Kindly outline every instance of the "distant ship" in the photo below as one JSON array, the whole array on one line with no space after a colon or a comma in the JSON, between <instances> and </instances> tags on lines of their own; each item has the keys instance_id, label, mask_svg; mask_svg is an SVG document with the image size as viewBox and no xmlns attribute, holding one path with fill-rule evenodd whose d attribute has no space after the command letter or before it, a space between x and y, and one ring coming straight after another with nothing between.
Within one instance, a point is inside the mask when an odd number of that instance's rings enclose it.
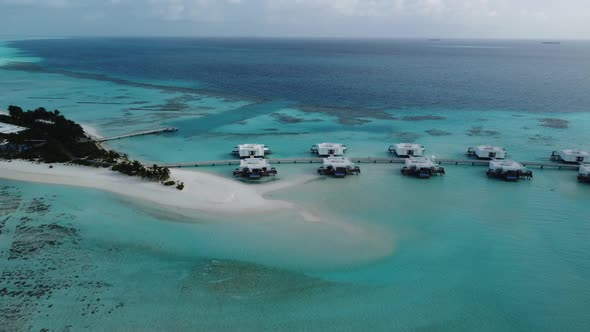
<instances>
[{"instance_id":1,"label":"distant ship","mask_svg":"<svg viewBox=\"0 0 590 332\"><path fill-rule=\"evenodd\" d=\"M441 41L441 39L437 38L431 38L429 39L428 40L428 41L435 42Z\"/></svg>"},{"instance_id":2,"label":"distant ship","mask_svg":"<svg viewBox=\"0 0 590 332\"><path fill-rule=\"evenodd\" d=\"M561 44L561 42L557 41L543 41L542 44L555 44L553 45Z\"/></svg>"}]
</instances>

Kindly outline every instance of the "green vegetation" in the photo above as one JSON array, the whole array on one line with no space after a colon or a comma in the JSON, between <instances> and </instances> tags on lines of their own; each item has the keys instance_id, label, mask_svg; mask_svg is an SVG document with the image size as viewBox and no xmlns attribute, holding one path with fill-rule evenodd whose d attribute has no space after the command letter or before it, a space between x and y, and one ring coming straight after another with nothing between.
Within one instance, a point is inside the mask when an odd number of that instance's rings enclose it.
<instances>
[{"instance_id":1,"label":"green vegetation","mask_svg":"<svg viewBox=\"0 0 590 332\"><path fill-rule=\"evenodd\" d=\"M112 170L131 176L138 176L148 180L162 182L169 186L177 183L170 180L170 169L155 165L147 167L136 160L129 161L127 155L105 149L90 137L86 135L82 127L78 124L66 118L57 110L50 112L43 108L38 108L33 111L24 111L20 107L12 105L8 107L9 115L0 114L0 122L28 128L18 133L8 134L0 134L0 142L6 142L0 149L0 158L14 159L40 160L47 163L62 162L70 162L79 165L97 167L112 167ZM177 189L182 190L185 184L177 184Z\"/></svg>"},{"instance_id":2,"label":"green vegetation","mask_svg":"<svg viewBox=\"0 0 590 332\"><path fill-rule=\"evenodd\" d=\"M11 124L27 128L26 130L17 133L0 135L0 139L5 139L10 143L9 148L0 150L0 157L10 159L14 158L23 159L39 159L48 163L57 162L67 162L77 159L88 159L107 162L113 162L120 156L115 152L103 150L97 143L86 137L83 129L79 124L67 119L57 110L50 112L43 108L38 108L33 111L23 111L20 107L12 105L8 107L9 115L0 115L0 122Z\"/></svg>"},{"instance_id":3,"label":"green vegetation","mask_svg":"<svg viewBox=\"0 0 590 332\"><path fill-rule=\"evenodd\" d=\"M158 181L162 182L167 181L170 177L170 170L164 167L160 167L154 164L154 165L150 167L146 167L137 160L132 161L124 160L117 164L112 167L112 170L131 176L140 176L145 179L153 181Z\"/></svg>"}]
</instances>

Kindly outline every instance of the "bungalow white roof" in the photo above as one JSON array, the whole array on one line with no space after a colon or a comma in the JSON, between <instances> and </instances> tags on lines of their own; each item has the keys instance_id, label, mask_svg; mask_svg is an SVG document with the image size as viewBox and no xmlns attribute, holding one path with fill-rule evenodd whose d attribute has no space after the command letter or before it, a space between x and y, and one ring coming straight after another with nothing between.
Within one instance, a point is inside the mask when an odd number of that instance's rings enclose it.
<instances>
[{"instance_id":1,"label":"bungalow white roof","mask_svg":"<svg viewBox=\"0 0 590 332\"><path fill-rule=\"evenodd\" d=\"M399 156L415 156L419 157L423 156L424 150L425 152L425 148L424 146L420 144L410 143L400 143L393 145L389 150L390 152L394 152Z\"/></svg>"},{"instance_id":2,"label":"bungalow white roof","mask_svg":"<svg viewBox=\"0 0 590 332\"><path fill-rule=\"evenodd\" d=\"M481 145L476 147L478 150L488 152L497 152L495 153L505 152L505 149L501 147L497 146L489 145Z\"/></svg>"},{"instance_id":3,"label":"bungalow white roof","mask_svg":"<svg viewBox=\"0 0 590 332\"><path fill-rule=\"evenodd\" d=\"M425 168L429 168L436 167L436 165L431 159L423 157L411 157L413 158L406 159L405 162L405 166L408 167Z\"/></svg>"},{"instance_id":4,"label":"bungalow white roof","mask_svg":"<svg viewBox=\"0 0 590 332\"><path fill-rule=\"evenodd\" d=\"M11 134L20 132L29 129L27 128L18 126L10 124L0 122L0 134Z\"/></svg>"},{"instance_id":5,"label":"bungalow white roof","mask_svg":"<svg viewBox=\"0 0 590 332\"><path fill-rule=\"evenodd\" d=\"M330 166L335 168L338 167L354 167L354 163L351 162L350 159L343 157L327 157L329 158L324 158L323 163L324 167L328 167Z\"/></svg>"},{"instance_id":6,"label":"bungalow white roof","mask_svg":"<svg viewBox=\"0 0 590 332\"><path fill-rule=\"evenodd\" d=\"M251 158L244 159L240 161L240 167L243 168L255 169L270 168L271 166L267 159L257 158L249 157Z\"/></svg>"},{"instance_id":7,"label":"bungalow white roof","mask_svg":"<svg viewBox=\"0 0 590 332\"><path fill-rule=\"evenodd\" d=\"M248 143L250 144L242 144L238 145L238 149L263 149L264 147L264 145L262 144L252 144Z\"/></svg>"},{"instance_id":8,"label":"bungalow white roof","mask_svg":"<svg viewBox=\"0 0 590 332\"><path fill-rule=\"evenodd\" d=\"M475 154L478 158L483 159L504 159L506 156L506 150L502 147L491 145L480 145L473 147L469 148L468 154Z\"/></svg>"},{"instance_id":9,"label":"bungalow white roof","mask_svg":"<svg viewBox=\"0 0 590 332\"><path fill-rule=\"evenodd\" d=\"M9 144L8 140L4 139L1 139L0 142L0 146L8 145Z\"/></svg>"},{"instance_id":10,"label":"bungalow white roof","mask_svg":"<svg viewBox=\"0 0 590 332\"><path fill-rule=\"evenodd\" d=\"M560 151L561 154L564 155L578 157L586 157L584 158L590 157L590 153L586 151L575 149L565 149Z\"/></svg>"},{"instance_id":11,"label":"bungalow white roof","mask_svg":"<svg viewBox=\"0 0 590 332\"><path fill-rule=\"evenodd\" d=\"M590 164L581 164L579 170L579 174L585 176L590 176Z\"/></svg>"},{"instance_id":12,"label":"bungalow white roof","mask_svg":"<svg viewBox=\"0 0 590 332\"><path fill-rule=\"evenodd\" d=\"M493 170L514 171L524 170L526 168L521 164L520 163L510 160L491 160L489 163L489 169Z\"/></svg>"},{"instance_id":13,"label":"bungalow white roof","mask_svg":"<svg viewBox=\"0 0 590 332\"><path fill-rule=\"evenodd\" d=\"M408 143L399 143L394 145L396 149L408 149L415 150L424 149L424 146L420 145L422 144Z\"/></svg>"},{"instance_id":14,"label":"bungalow white roof","mask_svg":"<svg viewBox=\"0 0 590 332\"><path fill-rule=\"evenodd\" d=\"M238 154L242 157L253 156L264 156L265 152L265 145L261 144L241 144L237 146L237 150Z\"/></svg>"},{"instance_id":15,"label":"bungalow white roof","mask_svg":"<svg viewBox=\"0 0 590 332\"><path fill-rule=\"evenodd\" d=\"M318 146L316 147L324 149L335 148L341 148L345 146L343 144L335 143L320 143L316 145Z\"/></svg>"},{"instance_id":16,"label":"bungalow white roof","mask_svg":"<svg viewBox=\"0 0 590 332\"><path fill-rule=\"evenodd\" d=\"M342 155L346 152L347 148L346 145L337 143L327 143L323 142L325 143L320 143L313 146L312 148L312 152L314 152L321 156L326 156L331 155L338 156Z\"/></svg>"}]
</instances>

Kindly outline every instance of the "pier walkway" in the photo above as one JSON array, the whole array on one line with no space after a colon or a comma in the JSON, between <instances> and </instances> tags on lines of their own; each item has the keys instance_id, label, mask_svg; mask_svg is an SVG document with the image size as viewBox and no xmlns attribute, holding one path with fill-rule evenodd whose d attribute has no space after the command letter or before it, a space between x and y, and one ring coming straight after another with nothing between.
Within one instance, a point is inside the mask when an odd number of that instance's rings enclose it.
<instances>
[{"instance_id":1,"label":"pier walkway","mask_svg":"<svg viewBox=\"0 0 590 332\"><path fill-rule=\"evenodd\" d=\"M161 166L170 168L193 167L229 166L236 166L240 165L240 159L232 159L230 160L224 160L202 161L158 164ZM564 164L549 161L545 162L519 162L523 165L530 168L538 168L542 169L547 168L563 170L578 170L580 165L574 164ZM366 157L362 158L348 158L353 162L359 164L403 164L406 159L402 158L377 158ZM272 164L306 164L323 163L323 158L287 158L283 159L267 159ZM444 165L488 166L490 161L484 160L473 160L437 159L436 162Z\"/></svg>"},{"instance_id":2,"label":"pier walkway","mask_svg":"<svg viewBox=\"0 0 590 332\"><path fill-rule=\"evenodd\" d=\"M166 133L177 132L178 130L177 128L173 127L168 127L166 128L160 128L156 129L137 132L115 136L107 138L100 138L95 141L102 142L110 141L114 140L126 138L138 136L148 135L162 133Z\"/></svg>"}]
</instances>

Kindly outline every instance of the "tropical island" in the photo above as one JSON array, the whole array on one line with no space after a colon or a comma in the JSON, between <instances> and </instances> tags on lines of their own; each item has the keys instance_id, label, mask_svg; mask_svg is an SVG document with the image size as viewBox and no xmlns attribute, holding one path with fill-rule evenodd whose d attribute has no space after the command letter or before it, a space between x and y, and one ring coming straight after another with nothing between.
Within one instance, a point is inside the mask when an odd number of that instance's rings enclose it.
<instances>
[{"instance_id":1,"label":"tropical island","mask_svg":"<svg viewBox=\"0 0 590 332\"><path fill-rule=\"evenodd\" d=\"M292 181L253 187L211 173L162 167L157 165L147 166L136 160L131 160L126 154L107 149L80 124L66 118L58 111L49 111L43 108L25 111L19 106L9 106L7 112L0 113L0 179L89 188L112 193L130 199L137 204L147 205L151 208L162 209L181 218L191 218L202 212L224 215L242 215L246 213L263 213L269 211L291 211L306 221L318 221L319 217L290 202L264 198L267 193L307 182L310 177L304 176Z\"/></svg>"},{"instance_id":2,"label":"tropical island","mask_svg":"<svg viewBox=\"0 0 590 332\"><path fill-rule=\"evenodd\" d=\"M48 163L70 163L84 166L103 167L131 176L137 176L150 181L159 182L167 186L175 185L178 190L184 190L184 183L177 183L170 178L170 172L168 168L156 165L146 166L137 160L129 160L128 155L106 149L90 135L86 133L81 125L63 116L58 110L48 111L44 108L25 111L20 107L12 105L8 107L8 114L0 114L0 121L7 130L0 131L0 158L9 160L18 159Z\"/></svg>"}]
</instances>

